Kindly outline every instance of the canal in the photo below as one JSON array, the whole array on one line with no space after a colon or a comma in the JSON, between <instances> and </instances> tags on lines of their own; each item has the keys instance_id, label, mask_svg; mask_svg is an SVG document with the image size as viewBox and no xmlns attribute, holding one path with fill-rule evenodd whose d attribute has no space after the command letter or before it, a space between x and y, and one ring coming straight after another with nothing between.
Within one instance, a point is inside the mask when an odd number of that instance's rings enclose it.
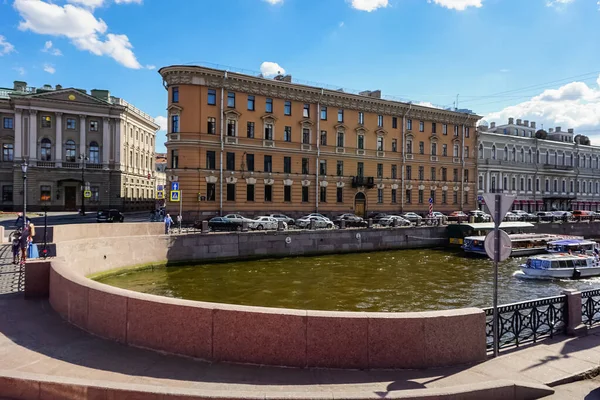
<instances>
[{"instance_id":1,"label":"canal","mask_svg":"<svg viewBox=\"0 0 600 400\"><path fill-rule=\"evenodd\" d=\"M199 264L188 266L126 271L97 279L102 283L139 292L191 300L258 306L321 310L405 312L459 308L471 306L486 307L492 304L493 263L484 258L466 258L462 254L441 250L424 249L277 259L222 263ZM583 290L600 288L600 277L576 281L538 280L518 278L512 275L527 258L513 258L501 264L499 271L499 300L502 304L558 295L563 289L570 288Z\"/></svg>"}]
</instances>

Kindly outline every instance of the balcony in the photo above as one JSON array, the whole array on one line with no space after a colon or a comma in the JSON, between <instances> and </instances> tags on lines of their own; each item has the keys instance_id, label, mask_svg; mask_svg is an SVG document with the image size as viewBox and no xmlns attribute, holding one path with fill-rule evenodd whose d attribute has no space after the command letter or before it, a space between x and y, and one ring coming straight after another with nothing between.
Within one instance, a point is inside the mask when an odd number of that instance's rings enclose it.
<instances>
[{"instance_id":1,"label":"balcony","mask_svg":"<svg viewBox=\"0 0 600 400\"><path fill-rule=\"evenodd\" d=\"M88 169L102 169L102 164L96 163L86 163L85 168Z\"/></svg>"},{"instance_id":2,"label":"balcony","mask_svg":"<svg viewBox=\"0 0 600 400\"><path fill-rule=\"evenodd\" d=\"M375 185L375 178L373 177L355 176L353 177L352 178L352 188L365 187L369 188L373 188Z\"/></svg>"},{"instance_id":3,"label":"balcony","mask_svg":"<svg viewBox=\"0 0 600 400\"><path fill-rule=\"evenodd\" d=\"M573 166L565 165L548 164L544 164L543 167L545 169L552 169L566 171L571 171L575 168L571 167Z\"/></svg>"},{"instance_id":4,"label":"balcony","mask_svg":"<svg viewBox=\"0 0 600 400\"><path fill-rule=\"evenodd\" d=\"M62 164L63 168L78 169L80 168L80 164L76 162L63 162Z\"/></svg>"},{"instance_id":5,"label":"balcony","mask_svg":"<svg viewBox=\"0 0 600 400\"><path fill-rule=\"evenodd\" d=\"M56 164L55 162L43 161L37 161L36 164L37 167L44 168L55 168Z\"/></svg>"}]
</instances>

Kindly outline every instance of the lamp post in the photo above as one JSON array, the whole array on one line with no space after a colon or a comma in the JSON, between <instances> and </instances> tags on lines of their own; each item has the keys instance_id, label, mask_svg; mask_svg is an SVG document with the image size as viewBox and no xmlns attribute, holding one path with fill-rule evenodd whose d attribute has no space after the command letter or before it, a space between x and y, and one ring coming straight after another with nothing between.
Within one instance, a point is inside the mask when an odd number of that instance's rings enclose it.
<instances>
[{"instance_id":1,"label":"lamp post","mask_svg":"<svg viewBox=\"0 0 600 400\"><path fill-rule=\"evenodd\" d=\"M44 215L44 244L42 252L42 256L44 259L47 258L47 252L48 254L47 245L47 234L48 230L47 217L48 207L49 209L48 203L52 200L46 200L43 207Z\"/></svg>"},{"instance_id":2,"label":"lamp post","mask_svg":"<svg viewBox=\"0 0 600 400\"><path fill-rule=\"evenodd\" d=\"M23 174L23 228L25 229L27 226L26 208L27 202L27 173L28 165L27 160L24 160L22 164L21 163L21 167Z\"/></svg>"},{"instance_id":3,"label":"lamp post","mask_svg":"<svg viewBox=\"0 0 600 400\"><path fill-rule=\"evenodd\" d=\"M80 215L85 216L86 211L85 210L85 189L86 191L85 184L85 162L89 160L89 158L82 154L78 156L81 163L81 168L82 174L81 179L82 181L81 198L82 199Z\"/></svg>"}]
</instances>

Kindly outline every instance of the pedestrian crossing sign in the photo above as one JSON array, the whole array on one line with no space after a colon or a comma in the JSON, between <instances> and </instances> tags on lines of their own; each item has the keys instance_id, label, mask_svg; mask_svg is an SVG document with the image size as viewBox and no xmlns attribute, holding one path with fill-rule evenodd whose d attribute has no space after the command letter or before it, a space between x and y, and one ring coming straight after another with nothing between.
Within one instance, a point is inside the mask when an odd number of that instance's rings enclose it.
<instances>
[{"instance_id":1,"label":"pedestrian crossing sign","mask_svg":"<svg viewBox=\"0 0 600 400\"><path fill-rule=\"evenodd\" d=\"M172 190L170 193L170 201L173 202L179 202L180 200L180 191L178 190Z\"/></svg>"},{"instance_id":2,"label":"pedestrian crossing sign","mask_svg":"<svg viewBox=\"0 0 600 400\"><path fill-rule=\"evenodd\" d=\"M91 198L92 196L92 194L90 190L85 190L84 193L84 198Z\"/></svg>"},{"instance_id":3,"label":"pedestrian crossing sign","mask_svg":"<svg viewBox=\"0 0 600 400\"><path fill-rule=\"evenodd\" d=\"M164 191L162 190L158 190L156 196L157 199L164 199Z\"/></svg>"}]
</instances>

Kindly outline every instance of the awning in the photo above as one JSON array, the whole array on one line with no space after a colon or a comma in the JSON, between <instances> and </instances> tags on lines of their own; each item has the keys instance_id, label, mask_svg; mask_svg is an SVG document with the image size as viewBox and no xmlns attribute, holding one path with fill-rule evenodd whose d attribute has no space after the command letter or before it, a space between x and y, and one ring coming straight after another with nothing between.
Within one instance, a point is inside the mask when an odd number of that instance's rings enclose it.
<instances>
[{"instance_id":1,"label":"awning","mask_svg":"<svg viewBox=\"0 0 600 400\"><path fill-rule=\"evenodd\" d=\"M520 200L514 200L513 204L520 204L523 202Z\"/></svg>"},{"instance_id":2,"label":"awning","mask_svg":"<svg viewBox=\"0 0 600 400\"><path fill-rule=\"evenodd\" d=\"M536 201L534 200L529 200L528 203L531 204L536 204Z\"/></svg>"},{"instance_id":3,"label":"awning","mask_svg":"<svg viewBox=\"0 0 600 400\"><path fill-rule=\"evenodd\" d=\"M543 200L537 200L537 204L542 205L544 204Z\"/></svg>"}]
</instances>

